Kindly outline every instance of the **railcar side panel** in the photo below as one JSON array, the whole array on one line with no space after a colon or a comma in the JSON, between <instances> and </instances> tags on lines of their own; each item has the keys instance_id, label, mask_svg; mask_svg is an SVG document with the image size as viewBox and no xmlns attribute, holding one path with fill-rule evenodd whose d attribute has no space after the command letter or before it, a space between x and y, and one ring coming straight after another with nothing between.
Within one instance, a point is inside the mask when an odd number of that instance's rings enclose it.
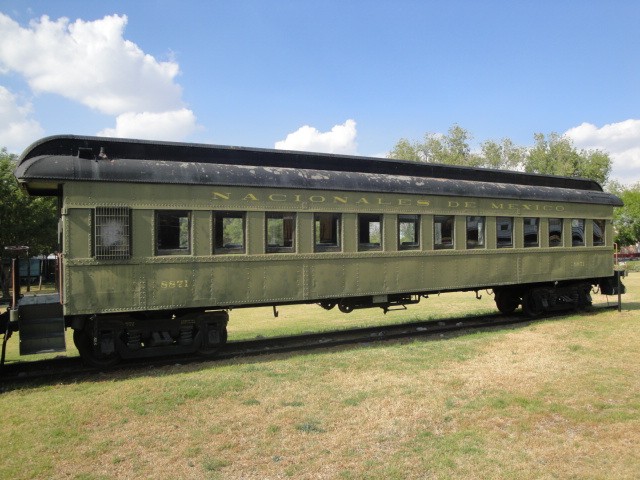
<instances>
[{"instance_id":1,"label":"railcar side panel","mask_svg":"<svg viewBox=\"0 0 640 480\"><path fill-rule=\"evenodd\" d=\"M69 315L124 311L219 307L291 302L381 294L450 290L582 278L598 278L612 275L611 249L612 227L608 220L605 231L607 246L597 247L589 245L593 230L590 218L612 219L612 208L604 205L561 204L550 202L506 202L502 200L385 194L367 195L356 192L325 192L278 189L252 189L170 185L110 185L86 182L66 185L63 213L66 255L64 265L65 290L75 295L66 295L65 313ZM124 260L99 260L95 258L94 212L96 207L126 207L131 209L131 256ZM160 210L181 210L189 213L189 251L178 255L157 255L157 220L154 213ZM219 255L213 248L213 211L244 211L245 252L234 255ZM295 247L291 253L266 253L265 211L295 212ZM314 212L341 212L340 252L330 253L314 252ZM359 251L357 212L380 214L382 219L381 251ZM420 241L415 250L398 250L398 214L419 215ZM452 215L456 218L452 250L434 250L434 215ZM483 248L467 249L467 215L483 216L486 232ZM497 249L495 231L498 216L513 218L513 246ZM549 248L549 217L563 218L563 246ZM539 246L526 248L523 239L527 229L525 222L528 217L539 218ZM585 219L586 246L571 247L571 222L573 218Z\"/></svg>"}]
</instances>

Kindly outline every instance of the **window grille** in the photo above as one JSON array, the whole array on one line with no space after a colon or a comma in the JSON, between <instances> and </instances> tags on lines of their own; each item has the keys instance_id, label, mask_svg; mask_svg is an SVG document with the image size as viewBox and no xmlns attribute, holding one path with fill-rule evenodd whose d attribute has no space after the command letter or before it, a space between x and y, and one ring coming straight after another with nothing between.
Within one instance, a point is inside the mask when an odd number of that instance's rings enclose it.
<instances>
[{"instance_id":1,"label":"window grille","mask_svg":"<svg viewBox=\"0 0 640 480\"><path fill-rule=\"evenodd\" d=\"M131 220L130 209L127 207L96 207L94 217L94 243L95 259L108 260L128 259L131 255Z\"/></svg>"}]
</instances>

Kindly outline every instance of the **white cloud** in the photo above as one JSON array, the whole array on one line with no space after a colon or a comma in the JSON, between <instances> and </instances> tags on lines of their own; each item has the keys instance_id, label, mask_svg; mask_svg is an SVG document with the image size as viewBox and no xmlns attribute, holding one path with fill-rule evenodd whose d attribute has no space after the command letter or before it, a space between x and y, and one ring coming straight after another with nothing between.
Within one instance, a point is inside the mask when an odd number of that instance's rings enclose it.
<instances>
[{"instance_id":1,"label":"white cloud","mask_svg":"<svg viewBox=\"0 0 640 480\"><path fill-rule=\"evenodd\" d=\"M179 110L156 113L149 112L137 113L130 112L119 115L116 119L116 127L102 130L97 135L124 138L153 139L169 141L179 141L184 139L198 128L195 116L191 110L184 108Z\"/></svg>"},{"instance_id":2,"label":"white cloud","mask_svg":"<svg viewBox=\"0 0 640 480\"><path fill-rule=\"evenodd\" d=\"M576 147L584 149L599 149L609 153L613 163L611 177L625 183L631 183L640 181L640 119L629 119L624 121L605 125L599 128L592 124L586 122L565 132L573 141Z\"/></svg>"},{"instance_id":3,"label":"white cloud","mask_svg":"<svg viewBox=\"0 0 640 480\"><path fill-rule=\"evenodd\" d=\"M51 20L47 15L33 21L25 28L0 12L0 73L17 73L25 79L34 93L50 93L62 96L104 114L115 116L115 127L102 130L98 135L175 140L183 140L198 128L195 114L184 105L181 86L175 82L180 67L173 59L162 63L140 49L135 43L125 39L124 34L128 19L125 15L111 15L95 21L78 20L71 22L66 18ZM23 131L31 126L29 142L43 133L38 123L23 116Z\"/></svg>"},{"instance_id":4,"label":"white cloud","mask_svg":"<svg viewBox=\"0 0 640 480\"><path fill-rule=\"evenodd\" d=\"M161 112L182 107L180 86L173 81L180 71L176 62L159 62L152 56L144 53L137 45L123 38L127 17L114 15L95 21L84 21L79 19L72 23L65 17L52 21L47 16L31 21L28 28L23 28L9 17L0 13L0 71L21 73L35 92L55 93L81 103L102 113L114 115L135 111Z\"/></svg>"},{"instance_id":5,"label":"white cloud","mask_svg":"<svg viewBox=\"0 0 640 480\"><path fill-rule=\"evenodd\" d=\"M20 105L17 98L8 90L4 87L0 85L0 147L5 147L11 152L18 152L35 139L43 134L43 130L36 120L29 118L32 112L31 105L27 103Z\"/></svg>"},{"instance_id":6,"label":"white cloud","mask_svg":"<svg viewBox=\"0 0 640 480\"><path fill-rule=\"evenodd\" d=\"M286 139L275 143L275 149L321 152L328 153L351 154L356 154L357 150L356 136L357 137L356 123L353 119L347 119L343 125L336 125L328 132L320 132L316 128L306 125L300 128L296 131L287 135Z\"/></svg>"}]
</instances>

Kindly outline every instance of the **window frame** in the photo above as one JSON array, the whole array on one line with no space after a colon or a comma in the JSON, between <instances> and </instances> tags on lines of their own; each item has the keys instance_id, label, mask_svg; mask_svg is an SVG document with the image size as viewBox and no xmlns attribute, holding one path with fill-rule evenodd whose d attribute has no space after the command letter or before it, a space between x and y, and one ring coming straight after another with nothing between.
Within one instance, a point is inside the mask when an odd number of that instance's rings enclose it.
<instances>
[{"instance_id":1,"label":"window frame","mask_svg":"<svg viewBox=\"0 0 640 480\"><path fill-rule=\"evenodd\" d=\"M514 217L502 216L496 216L496 248L514 248ZM499 234L501 225L500 220L502 219L508 220L509 224L509 243L501 243Z\"/></svg>"},{"instance_id":2,"label":"window frame","mask_svg":"<svg viewBox=\"0 0 640 480\"><path fill-rule=\"evenodd\" d=\"M297 225L296 212L265 212L264 232L265 236L264 244L266 253L296 253L296 233ZM269 244L269 220L283 220L282 231L283 245L275 245ZM286 238L286 222L288 219L291 223L290 229L291 231L290 239ZM290 246L285 245L290 242Z\"/></svg>"},{"instance_id":3,"label":"window frame","mask_svg":"<svg viewBox=\"0 0 640 480\"><path fill-rule=\"evenodd\" d=\"M592 242L593 246L607 246L606 229L606 219L592 219ZM600 229L602 234L599 241L596 241L596 224L601 222L601 227Z\"/></svg>"},{"instance_id":4,"label":"window frame","mask_svg":"<svg viewBox=\"0 0 640 480\"><path fill-rule=\"evenodd\" d=\"M188 210L154 210L154 238L155 256L166 256L191 255L192 249L193 235L192 228L193 226L192 211ZM173 215L179 218L187 217L187 225L186 229L187 235L187 248L160 248L160 243L159 245L161 234L160 230L162 227L160 217L165 215ZM180 237L181 233L179 231L178 236L179 243L181 241ZM179 224L178 228L183 228Z\"/></svg>"},{"instance_id":5,"label":"window frame","mask_svg":"<svg viewBox=\"0 0 640 480\"><path fill-rule=\"evenodd\" d=\"M434 215L433 219L434 235L434 250L450 250L455 249L455 228L456 220L455 215ZM437 225L443 225L448 223L450 220L451 226L451 232L450 241L447 243L442 242L438 243L438 234L440 234L440 238L442 241L442 228L439 233ZM438 219L445 219L445 222L439 222Z\"/></svg>"},{"instance_id":6,"label":"window frame","mask_svg":"<svg viewBox=\"0 0 640 480\"><path fill-rule=\"evenodd\" d=\"M482 249L486 248L486 216L466 216L465 227L466 245L466 249ZM478 228L469 230L470 222L475 221L471 219L482 219L482 231ZM473 240L469 240L469 232L474 230L477 234L478 239L473 244ZM482 243L480 242L481 232L482 234Z\"/></svg>"},{"instance_id":7,"label":"window frame","mask_svg":"<svg viewBox=\"0 0 640 480\"><path fill-rule=\"evenodd\" d=\"M213 230L212 234L213 240L213 254L242 254L246 253L247 242L246 227L246 212L238 211L213 211L212 214ZM239 246L224 246L224 221L226 218L241 219L242 244Z\"/></svg>"},{"instance_id":8,"label":"window frame","mask_svg":"<svg viewBox=\"0 0 640 480\"><path fill-rule=\"evenodd\" d=\"M417 214L398 214L398 227L397 232L398 250L416 250L421 248L421 234L420 230L421 216ZM402 230L402 223L413 224L414 228L413 232L415 241L411 242L401 242Z\"/></svg>"},{"instance_id":9,"label":"window frame","mask_svg":"<svg viewBox=\"0 0 640 480\"><path fill-rule=\"evenodd\" d=\"M552 248L560 247L564 246L564 218L557 218L548 218L548 237L549 247ZM560 225L559 231L560 233L559 239L552 241L552 235L551 222L556 220L559 221Z\"/></svg>"},{"instance_id":10,"label":"window frame","mask_svg":"<svg viewBox=\"0 0 640 480\"><path fill-rule=\"evenodd\" d=\"M571 218L571 247L579 247L586 246L586 220L583 218ZM581 222L582 226L582 241L577 243L574 237L574 222Z\"/></svg>"},{"instance_id":11,"label":"window frame","mask_svg":"<svg viewBox=\"0 0 640 480\"><path fill-rule=\"evenodd\" d=\"M523 239L523 244L524 248L540 248L540 217L523 217L523 229L522 233ZM526 220L535 220L536 234L536 243L531 242L527 242L526 237L527 232L526 231L527 224Z\"/></svg>"},{"instance_id":12,"label":"window frame","mask_svg":"<svg viewBox=\"0 0 640 480\"><path fill-rule=\"evenodd\" d=\"M338 252L342 250L342 242L341 238L342 234L342 214L334 212L315 212L313 219L314 252ZM330 221L334 232L331 239L335 238L335 242L320 242L322 230L322 220L320 216L330 217Z\"/></svg>"},{"instance_id":13,"label":"window frame","mask_svg":"<svg viewBox=\"0 0 640 480\"><path fill-rule=\"evenodd\" d=\"M358 251L382 251L383 249L384 215L382 214L359 213L357 221ZM378 243L370 241L371 239L371 223L379 223L379 232L380 240ZM363 231L362 227L365 222L367 224L366 237L369 241L368 242L363 242Z\"/></svg>"}]
</instances>

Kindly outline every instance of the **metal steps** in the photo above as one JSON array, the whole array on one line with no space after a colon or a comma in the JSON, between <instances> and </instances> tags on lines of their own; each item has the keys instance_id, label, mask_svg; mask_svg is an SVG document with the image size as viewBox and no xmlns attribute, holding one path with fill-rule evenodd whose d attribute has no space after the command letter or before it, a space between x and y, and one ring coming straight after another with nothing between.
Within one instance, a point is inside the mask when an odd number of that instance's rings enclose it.
<instances>
[{"instance_id":1,"label":"metal steps","mask_svg":"<svg viewBox=\"0 0 640 480\"><path fill-rule=\"evenodd\" d=\"M20 355L54 352L62 352L66 350L64 317L58 294L48 294L50 295L26 296L21 298L18 305L19 315Z\"/></svg>"}]
</instances>

